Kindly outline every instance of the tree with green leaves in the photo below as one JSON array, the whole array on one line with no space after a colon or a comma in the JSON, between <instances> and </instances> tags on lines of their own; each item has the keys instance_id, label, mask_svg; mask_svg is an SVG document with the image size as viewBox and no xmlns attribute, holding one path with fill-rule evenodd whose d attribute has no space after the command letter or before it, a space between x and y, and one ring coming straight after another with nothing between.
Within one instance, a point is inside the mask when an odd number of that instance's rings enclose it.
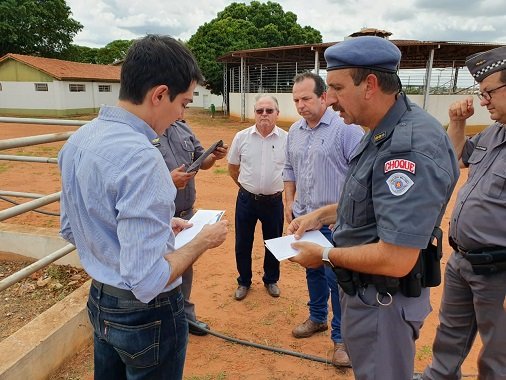
<instances>
[{"instance_id":1,"label":"tree with green leaves","mask_svg":"<svg viewBox=\"0 0 506 380\"><path fill-rule=\"evenodd\" d=\"M96 64L98 61L97 55L100 48L93 48L91 47L72 44L65 52L60 58L64 60L72 61L76 62Z\"/></svg>"},{"instance_id":2,"label":"tree with green leaves","mask_svg":"<svg viewBox=\"0 0 506 380\"><path fill-rule=\"evenodd\" d=\"M67 60L84 63L103 64L111 64L119 60L123 60L129 48L134 41L135 40L114 40L102 48L93 48L77 45L71 45L64 55L60 58Z\"/></svg>"},{"instance_id":3,"label":"tree with green leaves","mask_svg":"<svg viewBox=\"0 0 506 380\"><path fill-rule=\"evenodd\" d=\"M97 63L102 64L110 64L115 62L124 59L129 48L135 40L115 40L106 45L105 47L98 49L97 56Z\"/></svg>"},{"instance_id":4,"label":"tree with green leaves","mask_svg":"<svg viewBox=\"0 0 506 380\"><path fill-rule=\"evenodd\" d=\"M71 18L71 11L64 0L0 0L0 56L10 53L17 53L47 57L60 58L70 46L74 37L83 27L79 22Z\"/></svg>"},{"instance_id":5,"label":"tree with green leaves","mask_svg":"<svg viewBox=\"0 0 506 380\"><path fill-rule=\"evenodd\" d=\"M284 12L280 4L273 2L262 3L258 1L252 1L249 5L241 3L233 3L220 12L215 19L199 27L197 31L190 39L187 44L194 54L198 61L207 83L212 92L216 94L223 94L223 65L215 60L230 51L258 48L322 42L322 37L320 31L308 26L302 27L297 22L297 16L291 12Z\"/></svg>"}]
</instances>

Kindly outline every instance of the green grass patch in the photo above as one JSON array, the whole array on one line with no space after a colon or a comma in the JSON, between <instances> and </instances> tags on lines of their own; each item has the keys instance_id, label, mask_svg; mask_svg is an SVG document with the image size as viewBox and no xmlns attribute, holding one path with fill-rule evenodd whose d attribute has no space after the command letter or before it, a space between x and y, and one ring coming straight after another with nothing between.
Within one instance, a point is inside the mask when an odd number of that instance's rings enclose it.
<instances>
[{"instance_id":1,"label":"green grass patch","mask_svg":"<svg viewBox=\"0 0 506 380\"><path fill-rule=\"evenodd\" d=\"M184 377L184 380L225 380L227 379L227 375L226 372L222 371L215 375L210 374L199 376L194 376Z\"/></svg>"},{"instance_id":2,"label":"green grass patch","mask_svg":"<svg viewBox=\"0 0 506 380\"><path fill-rule=\"evenodd\" d=\"M219 167L215 168L213 172L214 174L223 175L223 174L228 175L228 169L226 168L222 168Z\"/></svg>"},{"instance_id":3,"label":"green grass patch","mask_svg":"<svg viewBox=\"0 0 506 380\"><path fill-rule=\"evenodd\" d=\"M0 163L0 173L2 173L6 171L10 168L10 165L4 163Z\"/></svg>"},{"instance_id":4,"label":"green grass patch","mask_svg":"<svg viewBox=\"0 0 506 380\"><path fill-rule=\"evenodd\" d=\"M432 356L432 347L430 346L424 345L417 350L417 354L416 355L418 360L430 359Z\"/></svg>"}]
</instances>

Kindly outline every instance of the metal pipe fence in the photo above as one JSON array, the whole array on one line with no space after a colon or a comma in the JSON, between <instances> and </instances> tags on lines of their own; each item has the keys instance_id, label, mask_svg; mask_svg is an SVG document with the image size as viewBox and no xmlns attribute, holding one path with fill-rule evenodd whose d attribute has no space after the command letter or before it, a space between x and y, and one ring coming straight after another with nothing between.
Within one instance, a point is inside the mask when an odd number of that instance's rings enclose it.
<instances>
[{"instance_id":1,"label":"metal pipe fence","mask_svg":"<svg viewBox=\"0 0 506 380\"><path fill-rule=\"evenodd\" d=\"M17 216L23 213L37 209L40 207L60 200L61 191L59 192L48 195L42 197L10 208L5 210L0 211L0 221L2 221L12 217Z\"/></svg>"},{"instance_id":2,"label":"metal pipe fence","mask_svg":"<svg viewBox=\"0 0 506 380\"><path fill-rule=\"evenodd\" d=\"M0 281L0 291L1 291L11 286L29 276L36 271L45 267L68 254L76 249L74 245L68 244L57 251L53 252L41 259L24 268Z\"/></svg>"},{"instance_id":3,"label":"metal pipe fence","mask_svg":"<svg viewBox=\"0 0 506 380\"><path fill-rule=\"evenodd\" d=\"M0 221L31 211L37 211L38 208L56 202L60 201L61 191L47 195L32 193L0 190L0 197L7 196L25 198L33 198L33 200L0 211ZM76 249L74 245L69 244L50 254L4 279L0 280L0 291L1 291L15 284L40 269L45 267L66 255ZM67 140L71 136L73 132L62 132L49 134L9 139L0 141L0 150L10 149ZM12 118L0 117L0 123L22 123L52 125L64 125L79 126L89 122L85 121L50 119ZM0 155L0 160L4 160L22 162L47 163L53 164L58 162L56 158L9 155Z\"/></svg>"},{"instance_id":4,"label":"metal pipe fence","mask_svg":"<svg viewBox=\"0 0 506 380\"><path fill-rule=\"evenodd\" d=\"M292 93L293 79L296 74L306 71L310 71L315 72L315 63L312 59L311 61L283 62L267 64L247 64L244 87L248 93ZM458 76L455 75L455 69L449 61L449 67L433 69L431 73L430 85L428 86L430 94L439 94L472 93L475 89L476 84L470 74L464 70L460 72ZM425 69L404 69L401 67L398 74L401 80L403 91L409 94L422 94L426 85L426 73ZM237 93L241 92L240 84L241 76L240 67L233 67L228 70L229 75L228 82L230 92ZM324 67L320 67L318 73L322 78L326 79L326 71Z\"/></svg>"},{"instance_id":5,"label":"metal pipe fence","mask_svg":"<svg viewBox=\"0 0 506 380\"><path fill-rule=\"evenodd\" d=\"M57 158L44 157L28 156L5 155L0 155L0 160L10 161L27 162L48 163L57 163Z\"/></svg>"}]
</instances>

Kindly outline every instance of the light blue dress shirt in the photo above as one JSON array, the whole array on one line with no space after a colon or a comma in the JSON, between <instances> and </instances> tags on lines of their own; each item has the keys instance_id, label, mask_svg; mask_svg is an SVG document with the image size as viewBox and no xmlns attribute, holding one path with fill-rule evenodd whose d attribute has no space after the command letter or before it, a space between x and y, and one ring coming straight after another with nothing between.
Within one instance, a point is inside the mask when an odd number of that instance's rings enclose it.
<instances>
[{"instance_id":1,"label":"light blue dress shirt","mask_svg":"<svg viewBox=\"0 0 506 380\"><path fill-rule=\"evenodd\" d=\"M176 190L161 154L150 142L158 136L143 120L121 108L105 106L101 109L98 117L82 127L72 135L59 153L58 159L62 180L61 213L61 233L64 239L76 245L82 265L91 277L103 283L123 289L131 290L140 301L148 302L164 291L170 290L182 283L180 278L166 287L172 269L163 255L174 250L174 235L171 228L171 219L175 211L174 202Z\"/></svg>"},{"instance_id":2,"label":"light blue dress shirt","mask_svg":"<svg viewBox=\"0 0 506 380\"><path fill-rule=\"evenodd\" d=\"M296 193L292 211L295 217L304 215L326 205L338 202L340 195L348 170L351 156L364 134L363 129L356 125L346 125L340 116L328 107L317 126L311 129L303 118L292 125L289 131L287 141L285 167L283 171L283 180L296 183Z\"/></svg>"}]
</instances>

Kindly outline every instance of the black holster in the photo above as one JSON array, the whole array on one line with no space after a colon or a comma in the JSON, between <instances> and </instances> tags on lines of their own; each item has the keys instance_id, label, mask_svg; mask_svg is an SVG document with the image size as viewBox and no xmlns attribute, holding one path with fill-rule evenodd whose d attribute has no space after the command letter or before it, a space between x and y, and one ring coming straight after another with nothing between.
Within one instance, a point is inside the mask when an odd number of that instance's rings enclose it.
<instances>
[{"instance_id":1,"label":"black holster","mask_svg":"<svg viewBox=\"0 0 506 380\"><path fill-rule=\"evenodd\" d=\"M407 297L419 297L421 294L421 289L427 287L435 287L441 284L441 270L440 261L442 257L442 231L439 227L435 227L433 231L431 240L426 248L421 250L417 261L412 269L407 275L400 279L400 289L403 295Z\"/></svg>"},{"instance_id":2,"label":"black holster","mask_svg":"<svg viewBox=\"0 0 506 380\"><path fill-rule=\"evenodd\" d=\"M355 295L357 291L356 283L356 279L354 279L354 272L347 269L342 268L338 267L333 267L332 269L336 275L338 284L343 290L347 294L351 296Z\"/></svg>"},{"instance_id":3,"label":"black holster","mask_svg":"<svg viewBox=\"0 0 506 380\"><path fill-rule=\"evenodd\" d=\"M421 289L425 287L433 287L438 286L441 282L441 272L440 261L442 257L442 231L439 227L435 227L433 231L431 240L426 248L421 250L417 261L411 271L405 276L401 278L367 274L355 272L342 268L334 267L333 270L336 275L338 283L346 294L353 296L356 294L358 287L370 285L374 285L379 294L385 295L388 293L393 296L399 290L405 297L419 297L421 294Z\"/></svg>"},{"instance_id":4,"label":"black holster","mask_svg":"<svg viewBox=\"0 0 506 380\"><path fill-rule=\"evenodd\" d=\"M436 227L433 232L433 238L426 249L421 250L420 256L422 261L422 287L435 287L440 285L441 281L441 267L440 263L442 256L442 230L438 227ZM436 240L436 245L434 245L434 240Z\"/></svg>"}]
</instances>

